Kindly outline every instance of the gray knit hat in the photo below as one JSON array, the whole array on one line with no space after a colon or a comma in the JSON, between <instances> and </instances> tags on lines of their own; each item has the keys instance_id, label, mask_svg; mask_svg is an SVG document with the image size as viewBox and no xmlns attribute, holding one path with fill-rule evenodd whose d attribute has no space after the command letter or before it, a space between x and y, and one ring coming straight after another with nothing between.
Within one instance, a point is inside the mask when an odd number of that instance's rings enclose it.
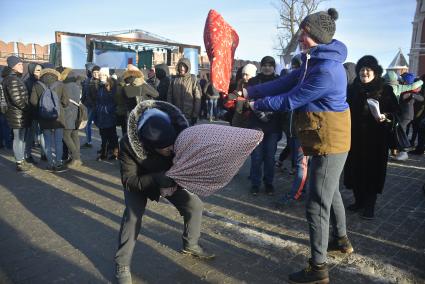
<instances>
[{"instance_id":1,"label":"gray knit hat","mask_svg":"<svg viewBox=\"0 0 425 284\"><path fill-rule=\"evenodd\" d=\"M333 37L335 33L336 27L335 22L338 18L338 13L335 8L331 8L326 12L323 11L311 14L305 17L300 26L300 28L304 29L316 42L326 44L331 42Z\"/></svg>"}]
</instances>

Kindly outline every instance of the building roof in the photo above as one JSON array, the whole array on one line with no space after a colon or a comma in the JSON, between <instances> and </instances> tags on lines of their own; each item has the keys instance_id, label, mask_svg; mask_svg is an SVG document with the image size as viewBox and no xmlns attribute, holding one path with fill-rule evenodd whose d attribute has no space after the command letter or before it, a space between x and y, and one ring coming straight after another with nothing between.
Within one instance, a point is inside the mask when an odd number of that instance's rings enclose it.
<instances>
[{"instance_id":1,"label":"building roof","mask_svg":"<svg viewBox=\"0 0 425 284\"><path fill-rule=\"evenodd\" d=\"M408 68L408 66L409 66L405 57L400 49L393 60L390 64L387 69L390 70L401 69Z\"/></svg>"}]
</instances>

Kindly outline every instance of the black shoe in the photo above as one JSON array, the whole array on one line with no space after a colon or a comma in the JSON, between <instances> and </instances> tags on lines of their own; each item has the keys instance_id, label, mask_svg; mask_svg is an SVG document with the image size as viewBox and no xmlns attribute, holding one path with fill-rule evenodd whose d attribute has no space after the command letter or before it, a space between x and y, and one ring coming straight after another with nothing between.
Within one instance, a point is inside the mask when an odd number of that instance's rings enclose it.
<instances>
[{"instance_id":1,"label":"black shoe","mask_svg":"<svg viewBox=\"0 0 425 284\"><path fill-rule=\"evenodd\" d=\"M365 208L363 212L360 216L360 218L367 220L374 220L375 216L374 218L374 208Z\"/></svg>"},{"instance_id":2,"label":"black shoe","mask_svg":"<svg viewBox=\"0 0 425 284\"><path fill-rule=\"evenodd\" d=\"M38 164L32 156L31 156L27 158L25 158L25 160L26 162L34 165Z\"/></svg>"},{"instance_id":3,"label":"black shoe","mask_svg":"<svg viewBox=\"0 0 425 284\"><path fill-rule=\"evenodd\" d=\"M60 173L63 172L67 171L68 169L65 165L61 164L54 167L54 172Z\"/></svg>"},{"instance_id":4,"label":"black shoe","mask_svg":"<svg viewBox=\"0 0 425 284\"><path fill-rule=\"evenodd\" d=\"M201 259L211 259L215 258L215 254L211 253L208 252L198 245L193 245L195 246L184 246L182 250L182 253L185 254L200 258Z\"/></svg>"},{"instance_id":5,"label":"black shoe","mask_svg":"<svg viewBox=\"0 0 425 284\"><path fill-rule=\"evenodd\" d=\"M345 237L335 238L334 238L328 243L328 247L327 251L339 251L343 253L349 254L353 253L354 249L353 249L352 245L347 236L343 236Z\"/></svg>"},{"instance_id":6,"label":"black shoe","mask_svg":"<svg viewBox=\"0 0 425 284\"><path fill-rule=\"evenodd\" d=\"M259 192L259 186L252 186L250 191L252 195L257 196Z\"/></svg>"},{"instance_id":7,"label":"black shoe","mask_svg":"<svg viewBox=\"0 0 425 284\"><path fill-rule=\"evenodd\" d=\"M416 150L409 151L408 154L419 155L423 155L424 153L424 151L423 150L415 149Z\"/></svg>"},{"instance_id":8,"label":"black shoe","mask_svg":"<svg viewBox=\"0 0 425 284\"><path fill-rule=\"evenodd\" d=\"M30 170L31 169L31 165L26 163L25 161L20 161L22 162L17 162L16 165L16 170L19 172L26 172Z\"/></svg>"},{"instance_id":9,"label":"black shoe","mask_svg":"<svg viewBox=\"0 0 425 284\"><path fill-rule=\"evenodd\" d=\"M118 284L132 284L132 279L131 275L130 268L129 266L116 264L115 271L115 277L117 281Z\"/></svg>"},{"instance_id":10,"label":"black shoe","mask_svg":"<svg viewBox=\"0 0 425 284\"><path fill-rule=\"evenodd\" d=\"M314 265L310 258L309 262L309 266L306 268L298 272L290 274L289 277L289 283L293 283L314 284L325 284L329 283L329 276L328 271L327 264L325 263L318 265Z\"/></svg>"},{"instance_id":11,"label":"black shoe","mask_svg":"<svg viewBox=\"0 0 425 284\"><path fill-rule=\"evenodd\" d=\"M347 210L354 212L360 211L359 210L364 208L364 207L356 203L354 203L352 204L348 206L347 205Z\"/></svg>"},{"instance_id":12,"label":"black shoe","mask_svg":"<svg viewBox=\"0 0 425 284\"><path fill-rule=\"evenodd\" d=\"M271 184L265 184L265 192L266 194L271 196L274 195L274 186Z\"/></svg>"}]
</instances>

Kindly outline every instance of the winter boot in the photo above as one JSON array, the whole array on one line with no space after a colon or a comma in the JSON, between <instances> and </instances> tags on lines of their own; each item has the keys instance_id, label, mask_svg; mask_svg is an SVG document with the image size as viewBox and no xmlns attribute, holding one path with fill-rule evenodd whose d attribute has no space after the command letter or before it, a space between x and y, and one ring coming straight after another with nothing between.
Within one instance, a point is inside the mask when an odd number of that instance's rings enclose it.
<instances>
[{"instance_id":1,"label":"winter boot","mask_svg":"<svg viewBox=\"0 0 425 284\"><path fill-rule=\"evenodd\" d=\"M354 251L352 245L347 236L344 236L339 238L335 237L328 243L328 251L339 251L343 253L350 254Z\"/></svg>"},{"instance_id":2,"label":"winter boot","mask_svg":"<svg viewBox=\"0 0 425 284\"><path fill-rule=\"evenodd\" d=\"M289 277L289 283L315 284L325 284L329 283L329 276L328 271L327 264L325 263L318 265L313 264L311 258L309 261L309 266L306 268L298 272L290 274Z\"/></svg>"}]
</instances>

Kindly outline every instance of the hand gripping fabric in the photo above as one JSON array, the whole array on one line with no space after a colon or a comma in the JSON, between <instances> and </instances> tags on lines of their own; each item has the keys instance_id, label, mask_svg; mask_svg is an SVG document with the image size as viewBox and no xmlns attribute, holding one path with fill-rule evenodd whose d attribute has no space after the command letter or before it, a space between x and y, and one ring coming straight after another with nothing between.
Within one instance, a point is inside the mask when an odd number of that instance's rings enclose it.
<instances>
[{"instance_id":1,"label":"hand gripping fabric","mask_svg":"<svg viewBox=\"0 0 425 284\"><path fill-rule=\"evenodd\" d=\"M256 147L263 140L263 132L255 130L220 125L208 124L203 124L187 128L181 132L174 145L175 156L173 161L173 165L166 175L174 180L177 184L191 192L203 196L207 196L214 193L228 184L241 167L247 158Z\"/></svg>"},{"instance_id":2,"label":"hand gripping fabric","mask_svg":"<svg viewBox=\"0 0 425 284\"><path fill-rule=\"evenodd\" d=\"M210 10L206 20L204 31L204 42L206 50L210 63L210 79L213 85L219 92L228 93L228 92L233 64L235 51L239 43L239 37L235 30L227 23L219 13L214 10Z\"/></svg>"}]
</instances>

